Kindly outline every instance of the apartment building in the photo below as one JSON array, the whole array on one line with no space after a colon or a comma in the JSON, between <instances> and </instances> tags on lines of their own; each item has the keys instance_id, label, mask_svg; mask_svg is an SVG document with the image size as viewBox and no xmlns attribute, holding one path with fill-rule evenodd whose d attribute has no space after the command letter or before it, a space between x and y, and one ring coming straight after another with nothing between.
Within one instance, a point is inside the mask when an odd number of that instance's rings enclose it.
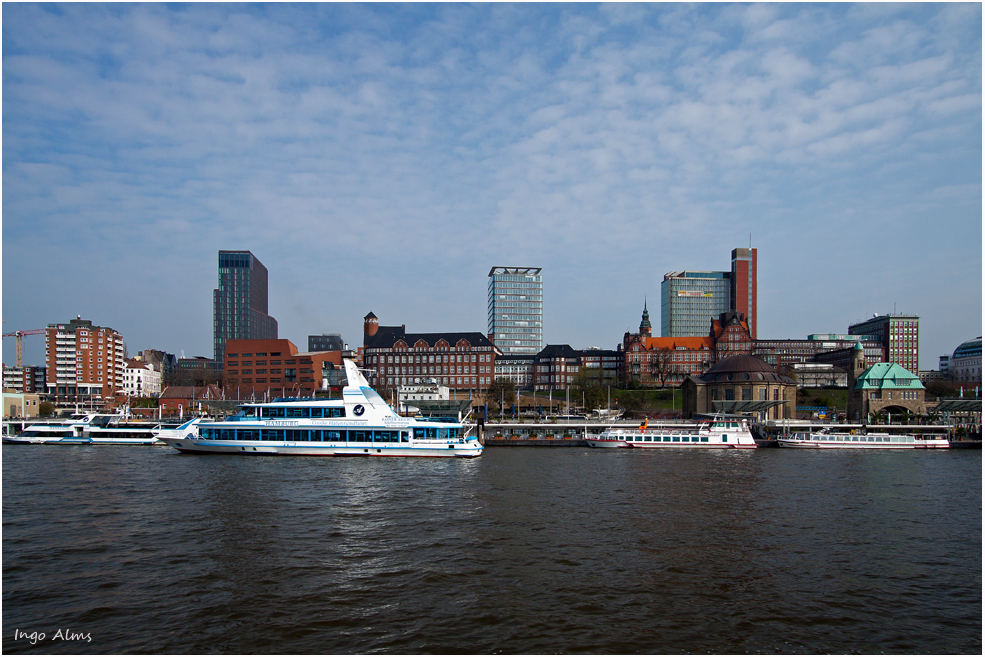
<instances>
[{"instance_id":1,"label":"apartment building","mask_svg":"<svg viewBox=\"0 0 985 657\"><path fill-rule=\"evenodd\" d=\"M47 379L46 386L48 395L56 401L69 402L99 401L111 398L123 387L123 377L126 366L126 349L122 335L112 328L96 326L79 316L65 324L49 324L45 330Z\"/></svg>"}]
</instances>

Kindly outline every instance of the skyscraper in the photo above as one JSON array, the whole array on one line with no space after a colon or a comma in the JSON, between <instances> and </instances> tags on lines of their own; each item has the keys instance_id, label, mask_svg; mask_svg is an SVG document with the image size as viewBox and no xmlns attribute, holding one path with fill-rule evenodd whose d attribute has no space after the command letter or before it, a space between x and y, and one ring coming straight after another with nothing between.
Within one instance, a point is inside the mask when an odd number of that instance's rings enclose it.
<instances>
[{"instance_id":1,"label":"skyscraper","mask_svg":"<svg viewBox=\"0 0 985 657\"><path fill-rule=\"evenodd\" d=\"M489 273L488 290L488 338L505 354L538 354L543 347L543 288L541 268L531 267L492 267Z\"/></svg>"},{"instance_id":2,"label":"skyscraper","mask_svg":"<svg viewBox=\"0 0 985 657\"><path fill-rule=\"evenodd\" d=\"M752 339L757 339L758 325L757 312L758 308L757 287L757 250L753 248L737 248L732 251L731 258L731 274L730 285L731 309L741 313L746 317Z\"/></svg>"},{"instance_id":3,"label":"skyscraper","mask_svg":"<svg viewBox=\"0 0 985 657\"><path fill-rule=\"evenodd\" d=\"M214 290L214 360L216 369L221 371L225 353L225 342L230 339L277 339L277 320L268 315L268 276L266 267L249 251L218 251L218 289Z\"/></svg>"},{"instance_id":4,"label":"skyscraper","mask_svg":"<svg viewBox=\"0 0 985 657\"><path fill-rule=\"evenodd\" d=\"M678 271L665 274L661 286L661 337L703 337L709 334L712 319L729 310L731 299L730 273L709 271Z\"/></svg>"}]
</instances>

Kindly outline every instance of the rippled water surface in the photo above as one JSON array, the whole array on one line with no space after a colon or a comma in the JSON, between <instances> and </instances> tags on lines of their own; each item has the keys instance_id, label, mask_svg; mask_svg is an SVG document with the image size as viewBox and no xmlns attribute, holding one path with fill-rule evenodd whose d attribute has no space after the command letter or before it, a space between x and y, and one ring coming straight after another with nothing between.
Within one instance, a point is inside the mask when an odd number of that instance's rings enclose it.
<instances>
[{"instance_id":1,"label":"rippled water surface","mask_svg":"<svg viewBox=\"0 0 985 657\"><path fill-rule=\"evenodd\" d=\"M328 653L741 653L982 653L982 454L974 451L856 453L766 449L749 452L628 451L575 448L490 448L478 459L343 459L184 456L154 447L3 446L3 652ZM59 630L90 636L92 641L51 640ZM45 633L34 645L14 632Z\"/></svg>"}]
</instances>

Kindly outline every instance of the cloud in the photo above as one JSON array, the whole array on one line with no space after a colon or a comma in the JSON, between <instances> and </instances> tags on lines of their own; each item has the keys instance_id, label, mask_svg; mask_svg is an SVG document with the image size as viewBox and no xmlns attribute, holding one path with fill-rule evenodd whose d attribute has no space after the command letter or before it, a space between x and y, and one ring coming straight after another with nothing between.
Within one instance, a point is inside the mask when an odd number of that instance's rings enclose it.
<instances>
[{"instance_id":1,"label":"cloud","mask_svg":"<svg viewBox=\"0 0 985 657\"><path fill-rule=\"evenodd\" d=\"M493 260L515 259L545 267L545 276L572 276L605 298L605 283L625 275L627 250L644 272L624 294L655 296L663 272L712 261L727 269L728 250L753 233L770 236L780 222L795 222L797 230L769 244L777 257L802 245L797 229L848 215L870 217L874 236L915 207L941 213L957 203L966 229L980 234L981 96L981 36L966 27L981 11L952 6L882 7L826 5L582 5L400 6L324 5L24 5L4 7L4 314L33 312L13 287L31 249L44 249L71 263L72 253L99 245L112 265L87 257L84 279L105 307L165 279L201 288L206 316L191 329L159 330L172 320L151 310L128 331L139 340L176 350L184 343L208 353L208 303L218 248L252 248L271 270L273 290L285 298L281 328L297 341L308 331L340 330L354 343L368 303L400 323L440 323L441 311L458 320L455 327L485 330L484 272ZM56 299L27 323L62 321L73 295L58 290L67 268L56 258L38 280ZM613 343L599 320L581 334L574 294L569 307L558 307L573 343ZM779 335L799 335L820 310L805 306L796 320L779 311L759 321ZM119 280L119 289L99 288L96 281ZM154 274L146 273L147 253L154 253ZM944 195L936 175L952 178ZM980 251L968 255L980 270Z\"/></svg>"}]
</instances>

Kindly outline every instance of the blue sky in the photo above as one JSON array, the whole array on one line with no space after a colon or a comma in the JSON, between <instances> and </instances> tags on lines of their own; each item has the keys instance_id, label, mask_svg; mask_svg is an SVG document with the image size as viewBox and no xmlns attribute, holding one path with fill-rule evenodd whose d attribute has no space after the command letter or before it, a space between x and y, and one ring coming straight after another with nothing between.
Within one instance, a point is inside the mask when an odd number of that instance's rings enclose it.
<instances>
[{"instance_id":1,"label":"blue sky","mask_svg":"<svg viewBox=\"0 0 985 657\"><path fill-rule=\"evenodd\" d=\"M372 310L384 325L406 324L409 331L486 331L486 275L493 265L543 267L545 342L614 348L626 330L638 327L645 296L657 327L662 274L683 269L728 270L730 249L753 244L759 251L760 338L800 338L816 332L845 332L850 322L895 310L921 315L921 367L936 368L937 358L982 332L982 12L980 4L687 5L335 4L44 5L3 4L3 331L39 328L80 316L122 332L131 353L148 348L212 356L212 300L219 249L250 249L270 270L270 308L283 336L305 349L307 334L338 331L352 347L361 343L362 317ZM44 339L27 337L24 361L41 364ZM4 339L4 363L14 361L14 340Z\"/></svg>"}]
</instances>

